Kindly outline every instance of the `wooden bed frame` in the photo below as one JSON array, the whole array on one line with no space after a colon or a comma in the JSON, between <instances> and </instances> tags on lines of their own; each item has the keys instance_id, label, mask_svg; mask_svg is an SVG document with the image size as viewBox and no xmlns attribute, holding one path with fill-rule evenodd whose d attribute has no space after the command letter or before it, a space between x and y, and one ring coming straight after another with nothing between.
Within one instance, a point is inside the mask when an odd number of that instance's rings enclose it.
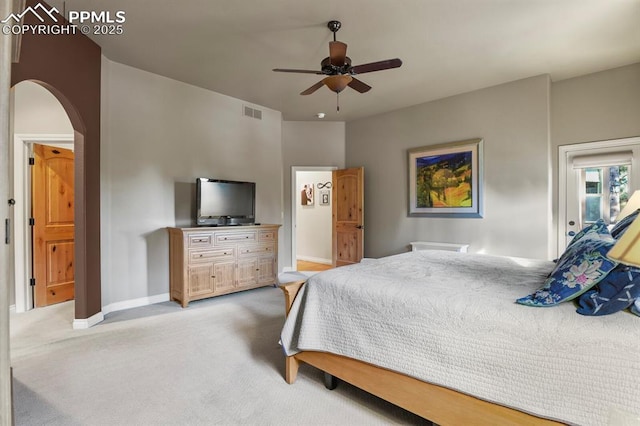
<instances>
[{"instance_id":1,"label":"wooden bed frame","mask_svg":"<svg viewBox=\"0 0 640 426\"><path fill-rule=\"evenodd\" d=\"M459 425L466 424L498 426L529 425L558 425L562 424L489 402L449 389L422 381L399 373L346 357L323 352L304 351L286 358L285 377L286 382L291 384L295 381L300 363L305 363L313 366L332 376L340 379L439 425ZM302 280L284 284L280 286L285 296L286 315L288 315L295 297L306 281ZM325 385L329 388L336 387L330 385L325 378Z\"/></svg>"}]
</instances>

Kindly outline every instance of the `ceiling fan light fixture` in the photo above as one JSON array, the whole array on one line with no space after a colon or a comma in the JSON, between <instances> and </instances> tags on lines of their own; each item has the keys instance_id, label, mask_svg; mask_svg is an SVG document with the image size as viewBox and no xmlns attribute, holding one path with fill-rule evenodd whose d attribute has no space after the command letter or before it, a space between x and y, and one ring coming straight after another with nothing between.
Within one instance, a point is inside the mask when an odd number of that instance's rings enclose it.
<instances>
[{"instance_id":1,"label":"ceiling fan light fixture","mask_svg":"<svg viewBox=\"0 0 640 426\"><path fill-rule=\"evenodd\" d=\"M323 83L332 91L338 93L344 90L353 79L352 75L335 75L333 76L329 76L323 79Z\"/></svg>"}]
</instances>

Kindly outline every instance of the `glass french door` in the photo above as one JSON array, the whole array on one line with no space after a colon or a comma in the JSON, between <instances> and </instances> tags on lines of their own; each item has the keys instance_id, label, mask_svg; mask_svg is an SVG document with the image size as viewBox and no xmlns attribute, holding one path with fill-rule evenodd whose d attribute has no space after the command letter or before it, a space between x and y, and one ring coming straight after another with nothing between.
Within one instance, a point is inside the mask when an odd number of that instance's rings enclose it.
<instances>
[{"instance_id":1,"label":"glass french door","mask_svg":"<svg viewBox=\"0 0 640 426\"><path fill-rule=\"evenodd\" d=\"M558 255L562 253L570 241L582 228L600 219L611 225L615 223L618 215L635 189L640 188L640 166L637 162L640 157L640 137L632 138L559 146L558 227Z\"/></svg>"}]
</instances>

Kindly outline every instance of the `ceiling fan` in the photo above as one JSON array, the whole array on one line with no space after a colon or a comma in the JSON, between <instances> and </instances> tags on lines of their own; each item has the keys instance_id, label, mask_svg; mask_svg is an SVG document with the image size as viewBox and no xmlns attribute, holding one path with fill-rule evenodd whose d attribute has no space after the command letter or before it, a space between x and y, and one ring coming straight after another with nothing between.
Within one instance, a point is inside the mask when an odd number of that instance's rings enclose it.
<instances>
[{"instance_id":1,"label":"ceiling fan","mask_svg":"<svg viewBox=\"0 0 640 426\"><path fill-rule=\"evenodd\" d=\"M401 67L402 61L398 58L379 61L358 65L352 65L351 60L346 54L347 44L336 40L336 33L341 27L341 22L333 20L328 22L327 26L333 33L333 40L329 44L329 57L325 58L321 61L321 70L286 69L278 68L272 70L277 72L300 73L326 75L326 77L299 94L304 95L308 95L313 93L324 85L325 85L332 91L338 94L348 86L360 93L368 92L372 87L353 76L355 75Z\"/></svg>"}]
</instances>

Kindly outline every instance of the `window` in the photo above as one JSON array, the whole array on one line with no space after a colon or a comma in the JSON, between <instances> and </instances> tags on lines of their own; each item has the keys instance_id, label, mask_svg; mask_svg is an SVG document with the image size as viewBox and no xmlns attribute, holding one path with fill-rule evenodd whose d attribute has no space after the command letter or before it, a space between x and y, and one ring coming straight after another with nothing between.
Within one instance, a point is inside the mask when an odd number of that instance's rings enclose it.
<instances>
[{"instance_id":1,"label":"window","mask_svg":"<svg viewBox=\"0 0 640 426\"><path fill-rule=\"evenodd\" d=\"M603 219L608 224L615 223L617 216L626 203L629 197L629 178L630 166L626 165L614 165L605 167L587 167L581 169L581 203L582 207L581 216L582 216L584 225L593 223L599 219Z\"/></svg>"}]
</instances>

